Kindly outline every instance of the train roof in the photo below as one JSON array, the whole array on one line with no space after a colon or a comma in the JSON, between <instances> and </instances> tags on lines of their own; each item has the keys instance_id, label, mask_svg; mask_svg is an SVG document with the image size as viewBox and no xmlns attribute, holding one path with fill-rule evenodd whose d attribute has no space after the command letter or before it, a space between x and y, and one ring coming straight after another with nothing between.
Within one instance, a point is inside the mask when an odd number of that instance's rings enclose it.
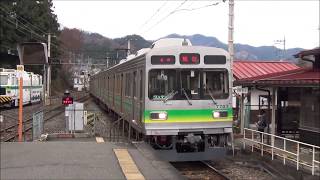
<instances>
[{"instance_id":1,"label":"train roof","mask_svg":"<svg viewBox=\"0 0 320 180\"><path fill-rule=\"evenodd\" d=\"M160 39L153 43L151 47L153 48L151 49L158 48L168 47L175 46L192 46L192 44L190 40L189 39L177 38L162 38L164 39Z\"/></svg>"}]
</instances>

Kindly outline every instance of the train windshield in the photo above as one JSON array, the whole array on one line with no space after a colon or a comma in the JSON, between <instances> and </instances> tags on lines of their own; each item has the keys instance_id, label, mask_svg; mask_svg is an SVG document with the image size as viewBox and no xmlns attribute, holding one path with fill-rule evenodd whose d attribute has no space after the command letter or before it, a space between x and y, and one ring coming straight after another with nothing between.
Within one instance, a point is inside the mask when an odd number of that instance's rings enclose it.
<instances>
[{"instance_id":1,"label":"train windshield","mask_svg":"<svg viewBox=\"0 0 320 180\"><path fill-rule=\"evenodd\" d=\"M149 99L158 101L163 100L164 102L168 100L187 100L190 104L189 100L207 100L224 99L229 96L229 92L228 74L227 70L217 69L213 70L197 69L153 69L149 71Z\"/></svg>"},{"instance_id":2,"label":"train windshield","mask_svg":"<svg viewBox=\"0 0 320 180\"><path fill-rule=\"evenodd\" d=\"M203 98L201 99L223 99L228 97L229 95L229 91L228 74L227 70L204 70L203 73Z\"/></svg>"},{"instance_id":3,"label":"train windshield","mask_svg":"<svg viewBox=\"0 0 320 180\"><path fill-rule=\"evenodd\" d=\"M8 76L6 75L0 75L0 85L7 85L8 83Z\"/></svg>"},{"instance_id":4,"label":"train windshield","mask_svg":"<svg viewBox=\"0 0 320 180\"><path fill-rule=\"evenodd\" d=\"M162 100L166 98L175 88L176 84L176 70L166 69L154 69L149 71L149 99L156 100Z\"/></svg>"},{"instance_id":5,"label":"train windshield","mask_svg":"<svg viewBox=\"0 0 320 180\"><path fill-rule=\"evenodd\" d=\"M200 99L200 71L198 70L181 70L178 77L180 78L179 81L178 90L180 91L180 95L183 95L181 96L176 98L181 99L191 99L193 100Z\"/></svg>"}]
</instances>

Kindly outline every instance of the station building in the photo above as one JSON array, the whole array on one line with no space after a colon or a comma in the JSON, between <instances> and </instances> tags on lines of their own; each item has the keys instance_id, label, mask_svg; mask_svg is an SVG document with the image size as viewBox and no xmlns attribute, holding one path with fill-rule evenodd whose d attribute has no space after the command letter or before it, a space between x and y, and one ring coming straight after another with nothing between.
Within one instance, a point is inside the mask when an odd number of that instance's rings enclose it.
<instances>
[{"instance_id":1,"label":"station building","mask_svg":"<svg viewBox=\"0 0 320 180\"><path fill-rule=\"evenodd\" d=\"M243 128L255 128L255 123L257 120L257 116L260 109L265 109L267 113L267 120L269 125L265 132L282 136L293 138L300 141L319 146L320 144L320 90L320 47L315 49L302 51L294 56L305 66L301 67L289 62L241 61L235 61L233 66L234 80L234 85L243 89L247 88L247 93L237 94L237 102L236 111L241 123L241 129L243 133Z\"/></svg>"}]
</instances>

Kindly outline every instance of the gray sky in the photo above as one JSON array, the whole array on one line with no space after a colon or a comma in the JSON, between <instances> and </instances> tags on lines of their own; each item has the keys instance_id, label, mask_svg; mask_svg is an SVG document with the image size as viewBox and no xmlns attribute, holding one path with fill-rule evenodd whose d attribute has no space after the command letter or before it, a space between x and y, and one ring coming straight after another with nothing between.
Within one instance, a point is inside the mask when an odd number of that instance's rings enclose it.
<instances>
[{"instance_id":1,"label":"gray sky","mask_svg":"<svg viewBox=\"0 0 320 180\"><path fill-rule=\"evenodd\" d=\"M228 35L228 0L224 3L221 1L199 1L194 0L180 1L98 1L76 1L54 0L55 12L57 14L59 23L69 28L78 28L86 31L98 33L110 38L117 38L132 34L138 34L149 40L155 40L172 33L184 35L201 34L208 36L215 36L222 42L227 43ZM235 28L234 37L235 43L249 44L255 46L261 46L265 45L270 46L275 45L274 41L286 38L286 48L302 47L308 49L319 46L319 3L317 0L291 1L246 1L235 0ZM191 11L190 10L216 3L221 2L217 5ZM188 9L178 11L168 16L168 14L176 9Z\"/></svg>"}]
</instances>

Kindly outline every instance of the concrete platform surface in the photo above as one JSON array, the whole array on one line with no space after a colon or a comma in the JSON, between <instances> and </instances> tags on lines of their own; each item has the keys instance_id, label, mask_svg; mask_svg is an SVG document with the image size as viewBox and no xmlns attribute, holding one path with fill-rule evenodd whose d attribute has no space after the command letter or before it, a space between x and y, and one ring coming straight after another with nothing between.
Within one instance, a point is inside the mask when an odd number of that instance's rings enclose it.
<instances>
[{"instance_id":1,"label":"concrete platform surface","mask_svg":"<svg viewBox=\"0 0 320 180\"><path fill-rule=\"evenodd\" d=\"M37 142L15 143L1 143L1 168L0 179L126 179L126 178L122 171L113 149L127 149L136 165L143 175L145 179L183 179L181 175L170 166L170 164L163 162L156 164L153 160L148 157L146 157L135 147L129 144L119 143L110 143L106 142L102 143L98 143L94 141L90 142L80 142L60 141L58 142Z\"/></svg>"}]
</instances>

